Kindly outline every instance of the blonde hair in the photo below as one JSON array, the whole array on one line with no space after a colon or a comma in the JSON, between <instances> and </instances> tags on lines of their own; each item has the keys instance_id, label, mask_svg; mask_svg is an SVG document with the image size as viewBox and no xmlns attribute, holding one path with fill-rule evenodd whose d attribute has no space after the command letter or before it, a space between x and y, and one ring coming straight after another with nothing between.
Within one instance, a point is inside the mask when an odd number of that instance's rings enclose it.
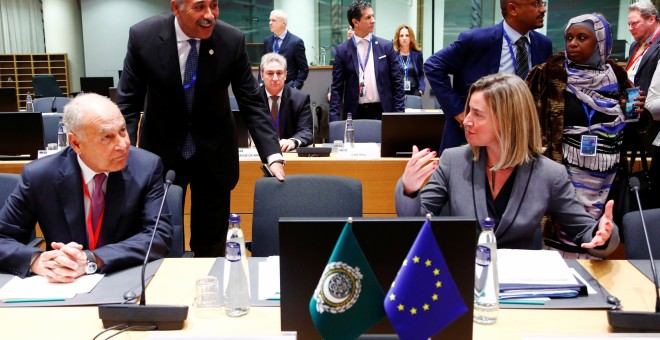
<instances>
[{"instance_id":1,"label":"blonde hair","mask_svg":"<svg viewBox=\"0 0 660 340\"><path fill-rule=\"evenodd\" d=\"M512 74L500 73L486 76L473 83L468 94L465 110L466 116L470 110L469 104L472 94L476 92L481 92L493 114L493 129L498 122L499 126L495 133L501 148L501 157L498 163L493 165L493 169L504 169L518 166L535 158L542 150L540 126L536 109L531 93L526 84L521 78ZM480 158L481 147L471 146L475 161Z\"/></svg>"},{"instance_id":2,"label":"blonde hair","mask_svg":"<svg viewBox=\"0 0 660 340\"><path fill-rule=\"evenodd\" d=\"M396 29L394 39L394 49L397 53L398 52L400 47L399 40L400 31L404 28L408 29L410 40L410 51L416 51L418 52L422 50L417 46L415 35L413 30L410 26L403 24L405 25L401 25Z\"/></svg>"}]
</instances>

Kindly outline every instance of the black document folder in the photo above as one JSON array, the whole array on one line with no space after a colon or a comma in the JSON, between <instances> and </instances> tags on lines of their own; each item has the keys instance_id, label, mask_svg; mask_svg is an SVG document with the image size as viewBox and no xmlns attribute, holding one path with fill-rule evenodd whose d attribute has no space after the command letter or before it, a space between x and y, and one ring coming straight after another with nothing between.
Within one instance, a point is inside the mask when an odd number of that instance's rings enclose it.
<instances>
[{"instance_id":1,"label":"black document folder","mask_svg":"<svg viewBox=\"0 0 660 340\"><path fill-rule=\"evenodd\" d=\"M91 292L84 294L77 294L74 298L66 299L63 301L12 303L0 303L0 307L32 307L63 306L96 305L122 303L125 301L124 294L131 289L137 296L141 296L141 271L142 265L109 274L106 274ZM145 273L147 284L155 274L162 262L162 259L148 263ZM0 274L0 286L3 286L15 276L9 274Z\"/></svg>"}]
</instances>

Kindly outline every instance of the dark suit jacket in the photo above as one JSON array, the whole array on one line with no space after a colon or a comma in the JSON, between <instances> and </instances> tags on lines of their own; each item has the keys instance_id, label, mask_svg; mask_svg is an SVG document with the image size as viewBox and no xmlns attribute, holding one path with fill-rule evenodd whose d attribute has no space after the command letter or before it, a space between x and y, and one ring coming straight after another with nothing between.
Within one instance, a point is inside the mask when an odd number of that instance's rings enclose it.
<instances>
[{"instance_id":1,"label":"dark suit jacket","mask_svg":"<svg viewBox=\"0 0 660 340\"><path fill-rule=\"evenodd\" d=\"M456 116L465 110L466 99L469 88L475 81L486 75L498 73L500 64L503 34L503 21L498 24L490 27L472 29L461 33L456 41L432 55L425 63L424 68L428 81L436 96L446 117L444 130L439 152L442 152L446 148L462 145L466 142L464 132L454 118ZM532 66L545 62L552 53L552 44L549 38L534 31L530 31L531 54ZM449 78L453 74L453 81Z\"/></svg>"},{"instance_id":2,"label":"dark suit jacket","mask_svg":"<svg viewBox=\"0 0 660 340\"><path fill-rule=\"evenodd\" d=\"M349 112L353 114L357 112L358 103L359 65L354 39L349 39L337 47L337 51L333 67L330 109L330 121L341 120L340 111L345 113ZM394 51L392 42L372 35L372 51L378 91L380 98L383 112L405 112L405 95L403 89L403 79L399 70L397 55ZM341 107L343 101L343 111Z\"/></svg>"},{"instance_id":3,"label":"dark suit jacket","mask_svg":"<svg viewBox=\"0 0 660 340\"><path fill-rule=\"evenodd\" d=\"M312 139L313 120L310 107L310 95L296 89L285 86L283 89L279 110L279 121L278 125L280 138L282 139L295 138L301 141L301 146L305 146L311 143ZM267 104L268 102L266 88L262 85L261 92L262 97Z\"/></svg>"},{"instance_id":4,"label":"dark suit jacket","mask_svg":"<svg viewBox=\"0 0 660 340\"><path fill-rule=\"evenodd\" d=\"M650 44L647 50L644 54L639 64L634 80L634 85L639 86L641 90L648 92L649 87L658 62L658 58L660 58L660 42L657 40ZM627 68L632 60L633 54L640 42L634 41L631 45L629 52L629 58Z\"/></svg>"},{"instance_id":5,"label":"dark suit jacket","mask_svg":"<svg viewBox=\"0 0 660 340\"><path fill-rule=\"evenodd\" d=\"M289 31L287 33L280 46L278 53L279 54L285 57L287 64L287 78L286 85L299 89L303 88L304 83L308 76L309 72L309 68L305 52L305 48L303 40ZM275 37L272 33L263 40L263 54L274 52L273 47Z\"/></svg>"},{"instance_id":6,"label":"dark suit jacket","mask_svg":"<svg viewBox=\"0 0 660 340\"><path fill-rule=\"evenodd\" d=\"M29 163L23 169L20 182L0 212L0 270L23 277L29 273L31 257L39 249L26 247L22 242L26 242L38 222L50 250L50 242L77 242L88 250L81 169L77 160L77 155L70 147L61 152ZM106 195L106 206L101 229L105 245L94 250L95 255L101 258L105 264L100 272L110 272L141 264L144 260L164 192L162 163L155 154L131 147L126 167L122 170L110 173L107 180ZM165 204L150 255L150 260L164 257L170 248L173 230L170 221L170 215Z\"/></svg>"},{"instance_id":7,"label":"dark suit jacket","mask_svg":"<svg viewBox=\"0 0 660 340\"><path fill-rule=\"evenodd\" d=\"M574 188L569 180L564 166L543 156L539 156L536 160L518 166L509 202L495 232L498 248L535 249L534 236L541 227L541 222L545 214L551 215L561 226L561 231L565 233L564 238L577 244L591 242L598 226L598 222L585 212L583 204L577 199ZM486 152L482 151L479 161L473 161L473 154L469 146L465 146L447 149L441 158L440 163L423 189L413 198L404 195L402 181L398 182L395 192L396 208L398 216L422 216L429 213L437 216L446 211L451 216L458 216L476 218L479 222L489 215L486 200ZM607 246L588 250L594 256L603 257L615 250L619 243L618 230L615 226Z\"/></svg>"},{"instance_id":8,"label":"dark suit jacket","mask_svg":"<svg viewBox=\"0 0 660 340\"><path fill-rule=\"evenodd\" d=\"M218 20L211 37L201 41L193 111L190 115L187 111L179 64L174 25L174 15L170 13L149 18L131 27L124 67L117 91L117 103L126 119L131 142L135 143L140 111L144 110L141 123L139 146L155 153L162 158L166 169L170 169L173 163L181 158L181 150L187 131L191 131L196 144L196 154L212 176L230 191L237 183L239 175L237 138L229 102L228 88L231 84L241 112L263 161L270 155L279 153L279 144L270 120L270 112L260 96L257 82L251 72L243 33L236 28Z\"/></svg>"},{"instance_id":9,"label":"dark suit jacket","mask_svg":"<svg viewBox=\"0 0 660 340\"><path fill-rule=\"evenodd\" d=\"M418 89L424 93L426 85L423 65L424 61L422 52L418 51L411 51L409 55L410 60L410 66L413 67L418 76ZM400 69L402 73L403 78L403 71L404 70ZM399 54L397 54L398 59Z\"/></svg>"}]
</instances>

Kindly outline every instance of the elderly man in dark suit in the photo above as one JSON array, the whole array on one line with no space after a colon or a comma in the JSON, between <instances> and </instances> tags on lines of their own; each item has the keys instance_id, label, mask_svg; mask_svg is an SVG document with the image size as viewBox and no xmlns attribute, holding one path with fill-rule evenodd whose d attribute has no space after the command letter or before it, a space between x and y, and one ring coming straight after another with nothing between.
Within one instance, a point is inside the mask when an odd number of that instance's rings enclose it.
<instances>
[{"instance_id":1,"label":"elderly man in dark suit","mask_svg":"<svg viewBox=\"0 0 660 340\"><path fill-rule=\"evenodd\" d=\"M270 15L269 22L270 31L274 34L266 37L263 42L263 48L262 55L273 52L282 55L287 60L287 78L286 85L298 89L302 88L309 73L309 66L306 58L304 41L287 30L287 14L281 10L273 10ZM264 79L260 77L260 82Z\"/></svg>"},{"instance_id":2,"label":"elderly man in dark suit","mask_svg":"<svg viewBox=\"0 0 660 340\"><path fill-rule=\"evenodd\" d=\"M354 36L337 47L332 75L331 97L329 117L331 122L346 118L347 113L352 113L354 119L381 119L383 112L405 112L405 97L402 78L399 68L398 60L391 41L379 38L372 34L375 26L374 12L369 3L358 1L351 4L347 12L347 18L354 31ZM341 117L340 112L345 114Z\"/></svg>"},{"instance_id":3,"label":"elderly man in dark suit","mask_svg":"<svg viewBox=\"0 0 660 340\"><path fill-rule=\"evenodd\" d=\"M310 95L291 87L285 86L285 82L287 78L287 63L283 56L275 53L268 53L263 56L261 60L260 69L261 76L264 82L261 92L263 99L271 108L271 113L272 123L280 139L280 147L283 152L295 150L298 146L306 146L311 142L313 125L310 104Z\"/></svg>"},{"instance_id":4,"label":"elderly man in dark suit","mask_svg":"<svg viewBox=\"0 0 660 340\"><path fill-rule=\"evenodd\" d=\"M439 154L445 149L466 143L462 122L464 118L465 102L469 87L477 80L486 75L502 72L519 74L524 80L531 67L546 61L552 53L552 44L550 39L534 30L543 27L544 16L546 12L545 1L537 0L516 1L512 0L500 0L500 6L504 20L497 25L469 30L461 33L456 41L432 55L425 63L424 71L442 109L447 118L440 147ZM449 78L453 74L453 81Z\"/></svg>"},{"instance_id":5,"label":"elderly man in dark suit","mask_svg":"<svg viewBox=\"0 0 660 340\"><path fill-rule=\"evenodd\" d=\"M56 154L33 161L24 167L19 184L0 211L0 270L22 277L32 273L44 276L53 282L70 282L82 275L97 272L106 273L141 264L144 260L164 193L161 161L156 155L143 150L131 148L123 116L115 104L105 97L94 94L86 94L77 97L65 107L64 120L71 146ZM172 236L169 211L164 207L149 259L163 258L168 252ZM34 229L38 222L47 242L47 251L23 245Z\"/></svg>"},{"instance_id":6,"label":"elderly man in dark suit","mask_svg":"<svg viewBox=\"0 0 660 340\"><path fill-rule=\"evenodd\" d=\"M117 102L126 120L131 142L135 144L141 111L144 110L141 121L139 147L153 152L162 157L166 169L173 169L177 172L176 184L185 188L191 184L191 248L195 256L214 257L223 256L230 205L230 192L236 185L239 175L237 140L227 89L231 85L240 110L264 163L268 163L274 175L280 180L284 180L284 164L276 134L270 121L269 111L259 94L258 83L252 75L243 32L217 19L219 12L217 0L171 0L172 14L165 14L146 19L130 28L128 47L121 79L117 91Z\"/></svg>"}]
</instances>

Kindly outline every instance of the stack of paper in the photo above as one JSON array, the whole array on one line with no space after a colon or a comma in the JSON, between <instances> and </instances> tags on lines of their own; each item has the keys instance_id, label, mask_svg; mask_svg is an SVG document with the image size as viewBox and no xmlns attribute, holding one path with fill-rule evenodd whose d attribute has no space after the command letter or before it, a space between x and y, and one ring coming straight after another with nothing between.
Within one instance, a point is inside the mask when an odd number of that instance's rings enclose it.
<instances>
[{"instance_id":1,"label":"stack of paper","mask_svg":"<svg viewBox=\"0 0 660 340\"><path fill-rule=\"evenodd\" d=\"M498 249L497 253L499 285L500 289L500 299L554 297L575 297L587 293L586 286L577 280L564 260L558 252L550 250L532 250Z\"/></svg>"}]
</instances>

